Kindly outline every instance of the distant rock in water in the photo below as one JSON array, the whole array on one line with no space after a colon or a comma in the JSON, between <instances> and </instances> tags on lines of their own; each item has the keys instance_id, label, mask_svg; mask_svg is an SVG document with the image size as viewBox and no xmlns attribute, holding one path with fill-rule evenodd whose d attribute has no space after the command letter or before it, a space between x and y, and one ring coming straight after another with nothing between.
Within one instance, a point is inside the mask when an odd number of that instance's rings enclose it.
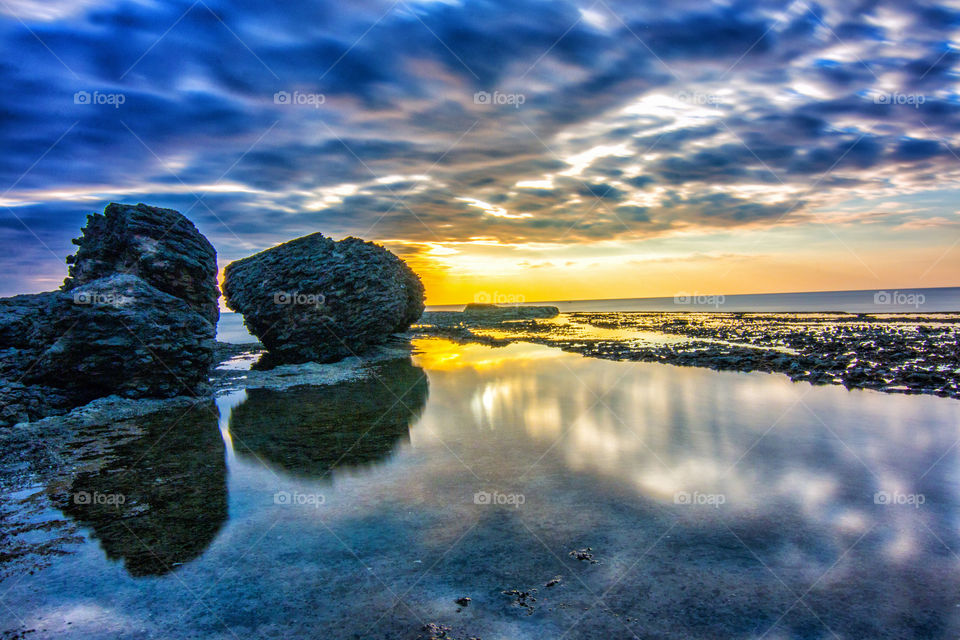
<instances>
[{"instance_id":1,"label":"distant rock in water","mask_svg":"<svg viewBox=\"0 0 960 640\"><path fill-rule=\"evenodd\" d=\"M472 303L466 305L462 313L467 317L493 321L519 319L553 318L559 315L559 309L554 306L541 306L501 305L490 304Z\"/></svg>"},{"instance_id":2,"label":"distant rock in water","mask_svg":"<svg viewBox=\"0 0 960 640\"><path fill-rule=\"evenodd\" d=\"M226 266L223 292L228 306L244 316L245 325L269 349L272 363L333 362L363 351L367 346L384 342L391 334L404 331L421 316L424 308L424 289L419 278L400 258L381 246L355 238L347 238L338 242L317 233L287 242Z\"/></svg>"},{"instance_id":3,"label":"distant rock in water","mask_svg":"<svg viewBox=\"0 0 960 640\"><path fill-rule=\"evenodd\" d=\"M0 426L60 413L97 398L113 394L132 398L186 395L208 392L208 371L212 361L217 312L216 262L212 247L183 216L173 210L110 204L102 216L90 216L63 290L0 299Z\"/></svg>"},{"instance_id":4,"label":"distant rock in water","mask_svg":"<svg viewBox=\"0 0 960 640\"><path fill-rule=\"evenodd\" d=\"M215 249L187 218L175 210L149 206L144 204L132 205L110 203L101 214L89 215L81 236L73 241L78 247L76 254L68 257L69 273L61 289L69 290L103 277L120 273L135 275L161 291L186 301L214 325L219 318L216 254Z\"/></svg>"}]
</instances>

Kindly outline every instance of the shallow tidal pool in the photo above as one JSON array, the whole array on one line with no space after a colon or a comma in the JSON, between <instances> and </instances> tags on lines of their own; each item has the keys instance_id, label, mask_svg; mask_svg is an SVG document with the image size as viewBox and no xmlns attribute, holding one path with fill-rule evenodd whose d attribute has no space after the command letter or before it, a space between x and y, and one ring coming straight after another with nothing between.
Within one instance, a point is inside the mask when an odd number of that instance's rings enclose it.
<instances>
[{"instance_id":1,"label":"shallow tidal pool","mask_svg":"<svg viewBox=\"0 0 960 640\"><path fill-rule=\"evenodd\" d=\"M526 343L496 348L428 339L415 341L413 358L378 365L375 378L328 387L239 391L221 396L215 405L148 421L141 439L121 446L113 463L77 475L63 510L86 537L46 569L0 581L0 630L34 630L26 638L431 638L502 640L578 638L956 638L960 632L960 404L956 400L794 384L782 376L598 360Z\"/></svg>"}]
</instances>

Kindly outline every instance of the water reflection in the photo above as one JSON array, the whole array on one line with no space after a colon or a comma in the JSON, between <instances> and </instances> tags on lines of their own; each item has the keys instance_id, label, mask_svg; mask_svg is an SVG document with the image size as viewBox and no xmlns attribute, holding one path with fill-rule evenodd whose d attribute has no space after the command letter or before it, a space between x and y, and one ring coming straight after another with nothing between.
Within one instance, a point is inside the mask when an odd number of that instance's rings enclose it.
<instances>
[{"instance_id":1,"label":"water reflection","mask_svg":"<svg viewBox=\"0 0 960 640\"><path fill-rule=\"evenodd\" d=\"M238 455L229 457L230 521L206 553L172 578L139 582L107 574L100 553L76 554L4 592L4 601L32 627L49 629L36 637L190 637L417 638L425 621L451 626L450 637L531 640L562 638L792 639L797 638L956 638L960 633L960 445L960 402L795 384L782 376L596 360L531 344L494 348L417 340L415 359L381 368L379 381L279 393L243 392L221 398L222 431ZM276 490L324 495L323 504L276 504ZM537 589L530 609L503 592ZM568 555L590 546L597 564ZM363 465L321 479L335 465ZM476 496L523 496L522 504ZM200 593L209 610L198 606L192 593ZM467 608L455 604L463 595L473 599ZM264 468L262 461L294 475Z\"/></svg>"},{"instance_id":2,"label":"water reflection","mask_svg":"<svg viewBox=\"0 0 960 640\"><path fill-rule=\"evenodd\" d=\"M229 422L229 436L237 455L253 458L299 476L317 478L324 477L333 467L363 465L383 459L402 441L408 438L410 426L421 413L428 397L428 383L424 371L406 358L377 365L373 377L334 385L301 387L288 390L248 389L244 402L233 408Z\"/></svg>"},{"instance_id":3,"label":"water reflection","mask_svg":"<svg viewBox=\"0 0 960 640\"><path fill-rule=\"evenodd\" d=\"M226 465L216 406L210 403L196 406L185 412L181 409L160 412L134 420L144 435L118 446L107 455L105 464L93 471L81 472L74 480L61 504L62 511L91 530L109 559L122 559L125 567L132 576L162 575L200 556L216 536L227 517Z\"/></svg>"},{"instance_id":4,"label":"water reflection","mask_svg":"<svg viewBox=\"0 0 960 640\"><path fill-rule=\"evenodd\" d=\"M729 373L655 365L614 365L519 344L500 349L422 342L420 360L430 371L435 403L412 434L414 447L441 451L447 448L478 476L477 489L525 496L524 508L514 512L559 555L565 547L586 544L603 550L614 569L591 586L646 622L630 629L698 637L832 637L953 637L960 627L955 593L960 589L959 480L956 450L960 405L950 400L910 397L792 384L780 376ZM619 627L599 616L580 631L611 632ZM462 500L455 485L441 480L439 501ZM457 534L478 521L466 512L450 519ZM489 528L491 513L480 512L480 529ZM486 545L474 542L473 552L482 553Z\"/></svg>"}]
</instances>

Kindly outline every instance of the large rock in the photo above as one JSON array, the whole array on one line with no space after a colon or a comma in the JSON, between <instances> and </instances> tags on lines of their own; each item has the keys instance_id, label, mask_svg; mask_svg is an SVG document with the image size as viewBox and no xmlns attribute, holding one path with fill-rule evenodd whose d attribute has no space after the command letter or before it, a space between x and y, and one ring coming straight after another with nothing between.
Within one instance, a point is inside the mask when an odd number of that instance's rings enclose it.
<instances>
[{"instance_id":1,"label":"large rock","mask_svg":"<svg viewBox=\"0 0 960 640\"><path fill-rule=\"evenodd\" d=\"M381 246L355 238L348 238L336 242L316 232L227 265L223 289L227 305L244 316L245 325L270 350L271 362L299 363L308 361L331 362L361 352L366 346L384 342L391 334L404 331L421 316L424 308L424 290L419 278L402 260Z\"/></svg>"},{"instance_id":2,"label":"large rock","mask_svg":"<svg viewBox=\"0 0 960 640\"><path fill-rule=\"evenodd\" d=\"M99 397L116 394L128 397L168 397L206 392L209 367L212 363L215 327L187 302L163 292L133 275L120 274L96 280L73 289L0 299L0 424L8 424L56 413Z\"/></svg>"},{"instance_id":3,"label":"large rock","mask_svg":"<svg viewBox=\"0 0 960 640\"><path fill-rule=\"evenodd\" d=\"M175 210L149 206L144 204L132 205L110 203L102 213L89 216L80 238L73 240L79 250L66 261L71 265L62 289L69 290L109 275L121 273L136 275L157 289L186 301L214 325L219 318L216 253L213 247L188 219Z\"/></svg>"},{"instance_id":4,"label":"large rock","mask_svg":"<svg viewBox=\"0 0 960 640\"><path fill-rule=\"evenodd\" d=\"M89 215L75 255L67 258L70 273L60 291L0 299L0 426L63 412L96 398L114 394L129 397L166 397L204 393L208 390L208 371L212 362L219 293L216 284L216 255L214 249L189 220L176 211L141 205L109 204L102 214Z\"/></svg>"}]
</instances>

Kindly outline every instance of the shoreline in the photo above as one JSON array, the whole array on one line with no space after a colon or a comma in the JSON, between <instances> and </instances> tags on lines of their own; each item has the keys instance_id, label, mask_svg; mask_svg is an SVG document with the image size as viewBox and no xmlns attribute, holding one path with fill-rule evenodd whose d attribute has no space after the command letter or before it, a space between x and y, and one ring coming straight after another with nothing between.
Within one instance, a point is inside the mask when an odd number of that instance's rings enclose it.
<instances>
[{"instance_id":1,"label":"shoreline","mask_svg":"<svg viewBox=\"0 0 960 640\"><path fill-rule=\"evenodd\" d=\"M960 399L960 313L866 315L868 314L693 312L564 312L555 320L512 320L488 323L456 312L429 312L410 330L414 336L434 336L501 347L514 342L532 342L587 356L611 360L651 362L734 371L781 373L796 382L842 385L849 389L869 389L890 393L927 394Z\"/></svg>"}]
</instances>

